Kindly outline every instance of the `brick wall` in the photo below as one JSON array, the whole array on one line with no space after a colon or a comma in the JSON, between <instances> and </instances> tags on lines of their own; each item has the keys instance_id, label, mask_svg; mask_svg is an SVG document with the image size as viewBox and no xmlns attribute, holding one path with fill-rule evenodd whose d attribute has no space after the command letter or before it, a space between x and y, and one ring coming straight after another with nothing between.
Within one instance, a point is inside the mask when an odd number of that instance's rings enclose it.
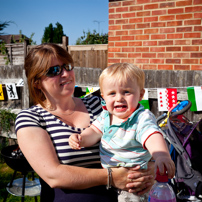
<instances>
[{"instance_id":1,"label":"brick wall","mask_svg":"<svg viewBox=\"0 0 202 202\"><path fill-rule=\"evenodd\" d=\"M113 0L109 0L109 26L108 59L108 65L118 62L127 62L134 63L143 69L162 70L202 70L202 0L123 0L117 1Z\"/></svg>"}]
</instances>

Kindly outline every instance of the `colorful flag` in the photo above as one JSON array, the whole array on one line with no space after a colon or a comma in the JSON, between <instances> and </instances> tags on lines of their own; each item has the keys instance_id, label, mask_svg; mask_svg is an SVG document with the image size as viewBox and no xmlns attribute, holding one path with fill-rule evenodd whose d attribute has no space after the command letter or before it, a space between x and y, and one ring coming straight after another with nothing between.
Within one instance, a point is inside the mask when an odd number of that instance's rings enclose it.
<instances>
[{"instance_id":1,"label":"colorful flag","mask_svg":"<svg viewBox=\"0 0 202 202\"><path fill-rule=\"evenodd\" d=\"M177 103L177 89L171 88L160 88L162 89L157 89L158 105L159 111L167 111L171 108Z\"/></svg>"},{"instance_id":2,"label":"colorful flag","mask_svg":"<svg viewBox=\"0 0 202 202\"><path fill-rule=\"evenodd\" d=\"M139 103L143 105L144 107L144 109L150 109L148 97L148 89L145 89L145 93L143 98Z\"/></svg>"},{"instance_id":3,"label":"colorful flag","mask_svg":"<svg viewBox=\"0 0 202 202\"><path fill-rule=\"evenodd\" d=\"M202 86L199 86L195 87L187 87L188 98L190 102L191 100L192 105L190 109L190 111L202 111Z\"/></svg>"},{"instance_id":4,"label":"colorful flag","mask_svg":"<svg viewBox=\"0 0 202 202\"><path fill-rule=\"evenodd\" d=\"M16 88L15 83L9 83L5 84L6 86L7 94L9 99L18 99L17 91Z\"/></svg>"},{"instance_id":5,"label":"colorful flag","mask_svg":"<svg viewBox=\"0 0 202 202\"><path fill-rule=\"evenodd\" d=\"M2 84L0 84L0 100L4 100L4 96L3 91Z\"/></svg>"}]
</instances>

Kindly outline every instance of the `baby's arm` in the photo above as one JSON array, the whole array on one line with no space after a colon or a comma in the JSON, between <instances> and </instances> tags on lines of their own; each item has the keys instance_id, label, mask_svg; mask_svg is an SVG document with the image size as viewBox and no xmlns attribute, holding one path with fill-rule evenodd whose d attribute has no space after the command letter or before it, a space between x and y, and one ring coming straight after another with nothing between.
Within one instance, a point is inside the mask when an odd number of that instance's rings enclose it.
<instances>
[{"instance_id":1,"label":"baby's arm","mask_svg":"<svg viewBox=\"0 0 202 202\"><path fill-rule=\"evenodd\" d=\"M99 131L94 125L90 125L92 126L86 129L80 134L72 134L69 138L69 144L72 149L81 149L81 147L89 147L95 144L99 141L100 141L102 135L101 131Z\"/></svg>"},{"instance_id":2,"label":"baby's arm","mask_svg":"<svg viewBox=\"0 0 202 202\"><path fill-rule=\"evenodd\" d=\"M160 173L163 174L164 172L164 165L166 169L168 174L168 178L173 178L175 174L175 165L171 158L165 141L163 137L160 133L154 133L148 138L145 144L146 148L148 149L155 161L155 169L159 168Z\"/></svg>"}]
</instances>

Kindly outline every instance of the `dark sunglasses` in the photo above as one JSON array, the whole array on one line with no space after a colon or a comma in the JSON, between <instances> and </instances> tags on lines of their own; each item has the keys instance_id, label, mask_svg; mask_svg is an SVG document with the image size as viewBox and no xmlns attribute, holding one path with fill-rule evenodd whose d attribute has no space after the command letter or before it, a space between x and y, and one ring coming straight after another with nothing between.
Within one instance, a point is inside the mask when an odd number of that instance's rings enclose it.
<instances>
[{"instance_id":1,"label":"dark sunglasses","mask_svg":"<svg viewBox=\"0 0 202 202\"><path fill-rule=\"evenodd\" d=\"M53 77L61 74L63 70L63 67L66 71L70 71L74 69L74 68L75 67L70 64L64 64L61 66L58 65L50 67L45 74L45 76L49 77Z\"/></svg>"}]
</instances>

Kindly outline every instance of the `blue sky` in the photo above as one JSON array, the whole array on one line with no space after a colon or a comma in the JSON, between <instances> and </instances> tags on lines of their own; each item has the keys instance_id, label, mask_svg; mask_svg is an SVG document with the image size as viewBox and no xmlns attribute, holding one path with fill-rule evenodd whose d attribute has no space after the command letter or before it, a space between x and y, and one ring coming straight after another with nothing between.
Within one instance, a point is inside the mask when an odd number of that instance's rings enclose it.
<instances>
[{"instance_id":1,"label":"blue sky","mask_svg":"<svg viewBox=\"0 0 202 202\"><path fill-rule=\"evenodd\" d=\"M25 36L30 37L32 33L34 33L33 40L38 44L40 44L45 28L49 26L51 22L55 28L57 22L59 22L63 27L64 34L69 37L69 45L75 45L77 39L83 35L83 31L87 32L89 29L91 32L95 29L97 32L104 33L108 33L108 0L0 0L1 9L0 14L0 19L1 23L5 21L14 21L7 28L3 30L4 34L19 34L19 30L22 30L22 34L27 35Z\"/></svg>"}]
</instances>

